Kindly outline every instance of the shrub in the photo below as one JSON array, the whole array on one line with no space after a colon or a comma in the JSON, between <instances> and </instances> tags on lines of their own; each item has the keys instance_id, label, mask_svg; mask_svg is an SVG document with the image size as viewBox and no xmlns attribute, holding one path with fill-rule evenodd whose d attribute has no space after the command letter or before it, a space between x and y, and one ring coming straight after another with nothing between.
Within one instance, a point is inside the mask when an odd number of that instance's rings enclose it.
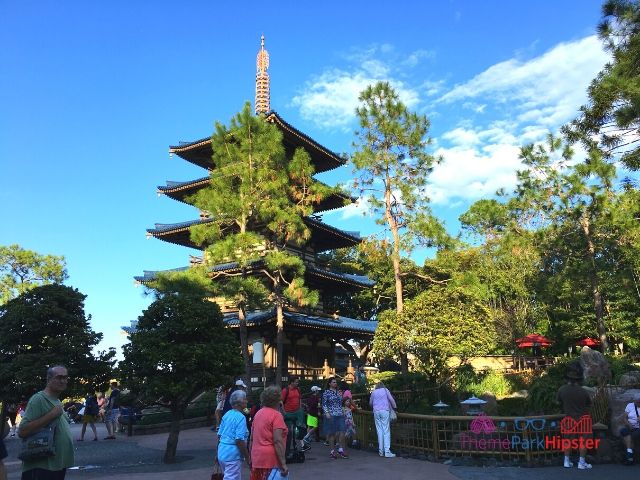
<instances>
[{"instance_id":1,"label":"shrub","mask_svg":"<svg viewBox=\"0 0 640 480\"><path fill-rule=\"evenodd\" d=\"M507 397L497 401L498 407L498 415L503 416L524 416L527 412L527 398L523 397Z\"/></svg>"},{"instance_id":2,"label":"shrub","mask_svg":"<svg viewBox=\"0 0 640 480\"><path fill-rule=\"evenodd\" d=\"M567 365L572 359L561 359L554 365L549 367L538 377L533 380L529 389L526 406L529 413L538 414L550 414L561 413L561 407L556 400L557 391L566 381L564 377Z\"/></svg>"}]
</instances>

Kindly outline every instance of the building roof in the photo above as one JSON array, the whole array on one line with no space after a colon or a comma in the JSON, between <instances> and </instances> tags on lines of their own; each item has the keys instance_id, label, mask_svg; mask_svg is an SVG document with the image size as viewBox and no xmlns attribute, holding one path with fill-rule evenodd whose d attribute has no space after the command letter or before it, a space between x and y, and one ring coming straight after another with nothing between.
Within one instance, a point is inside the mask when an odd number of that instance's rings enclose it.
<instances>
[{"instance_id":1,"label":"building roof","mask_svg":"<svg viewBox=\"0 0 640 480\"><path fill-rule=\"evenodd\" d=\"M346 161L336 153L326 148L282 119L276 112L272 111L266 115L267 120L279 127L283 134L283 142L288 155L292 155L296 148L303 147L309 155L317 173L325 172L344 165ZM211 136L191 142L186 142L169 147L169 152L178 156L198 166L209 169L213 167L212 158Z\"/></svg>"},{"instance_id":2,"label":"building roof","mask_svg":"<svg viewBox=\"0 0 640 480\"><path fill-rule=\"evenodd\" d=\"M328 270L312 266L307 266L305 272L305 277L309 281L311 289L324 283L334 284L338 290L344 290L345 287L370 288L374 286L376 282L365 276L343 273ZM236 262L228 262L230 263L219 264L208 268L213 273L232 273L236 271L240 272L240 265ZM144 284L148 283L154 280L157 274L163 271L150 271L144 270L142 276L135 276L134 279L138 282ZM263 265L262 261L256 261L248 268L251 270L258 269ZM175 272L186 271L189 267L181 267L176 269L166 270L163 272ZM322 284L323 289L327 287Z\"/></svg>"},{"instance_id":3,"label":"building roof","mask_svg":"<svg viewBox=\"0 0 640 480\"><path fill-rule=\"evenodd\" d=\"M158 194L163 194L180 202L187 203L187 197L196 193L201 189L209 186L209 177L203 177L189 181L166 181L166 185L157 187ZM333 193L318 204L313 206L313 212L322 212L340 208L350 203L354 202L358 199L345 194L337 193Z\"/></svg>"},{"instance_id":4,"label":"building roof","mask_svg":"<svg viewBox=\"0 0 640 480\"><path fill-rule=\"evenodd\" d=\"M283 313L287 324L302 328L306 330L317 330L327 332L333 332L338 331L351 334L358 337L373 337L378 325L378 321L367 321L338 316L334 318L322 316L299 313L285 310ZM253 327L275 323L275 310L260 311L247 313L247 327ZM237 328L239 324L237 313L229 313L224 315L224 323L232 328Z\"/></svg>"},{"instance_id":5,"label":"building roof","mask_svg":"<svg viewBox=\"0 0 640 480\"><path fill-rule=\"evenodd\" d=\"M311 235L310 244L315 252L320 252L333 249L354 246L361 242L361 238L358 232L352 232L344 231L309 217L305 217L304 221L311 231ZM147 230L147 234L156 238L172 243L202 250L202 248L192 242L190 236L190 227L205 224L212 222L214 220L207 218L194 220L170 224L166 224L156 223L154 228Z\"/></svg>"}]
</instances>

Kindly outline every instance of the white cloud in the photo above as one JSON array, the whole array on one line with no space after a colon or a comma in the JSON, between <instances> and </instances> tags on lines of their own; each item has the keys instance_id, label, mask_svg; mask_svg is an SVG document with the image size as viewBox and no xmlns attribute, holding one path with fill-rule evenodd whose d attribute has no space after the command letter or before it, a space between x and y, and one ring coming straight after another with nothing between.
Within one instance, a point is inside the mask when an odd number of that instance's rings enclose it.
<instances>
[{"instance_id":1,"label":"white cloud","mask_svg":"<svg viewBox=\"0 0 640 480\"><path fill-rule=\"evenodd\" d=\"M508 144L493 144L483 153L473 148L463 148L439 149L435 154L443 156L444 162L435 167L430 177L430 182L427 192L432 202L437 205L445 205L450 204L453 198L473 201L479 198L493 196L499 188L514 188L516 180L515 173L522 166L518 159L519 147Z\"/></svg>"},{"instance_id":2,"label":"white cloud","mask_svg":"<svg viewBox=\"0 0 640 480\"><path fill-rule=\"evenodd\" d=\"M479 144L481 140L477 132L472 130L467 129L460 127L450 131L443 134L442 137L443 139L448 140L455 145L460 146L471 146Z\"/></svg>"},{"instance_id":3,"label":"white cloud","mask_svg":"<svg viewBox=\"0 0 640 480\"><path fill-rule=\"evenodd\" d=\"M308 82L303 91L292 99L292 104L300 109L300 113L302 117L315 123L319 126L327 128L345 127L351 123L355 117L355 109L359 105L358 96L367 86L375 83L380 80L389 81L397 92L401 100L408 106L415 106L419 100L418 92L399 80L387 78L388 69L380 62L370 60L363 63L356 72L352 72L336 69L325 72L316 78Z\"/></svg>"},{"instance_id":4,"label":"white cloud","mask_svg":"<svg viewBox=\"0 0 640 480\"><path fill-rule=\"evenodd\" d=\"M526 62L513 58L493 65L467 82L457 85L438 100L447 103L472 99L483 99L492 98L496 104L506 104L519 115L518 119L522 122L532 122L549 127L554 127L569 120L575 115L577 107L585 102L587 86L609 59L608 54L602 50L601 43L596 36L590 36L577 41L559 44L542 55Z\"/></svg>"},{"instance_id":5,"label":"white cloud","mask_svg":"<svg viewBox=\"0 0 640 480\"><path fill-rule=\"evenodd\" d=\"M367 216L370 211L370 207L368 199L365 197L360 197L356 202L348 204L347 206L343 207L340 211L342 214L341 219L344 220L351 219L356 217L360 217Z\"/></svg>"},{"instance_id":6,"label":"white cloud","mask_svg":"<svg viewBox=\"0 0 640 480\"><path fill-rule=\"evenodd\" d=\"M442 91L443 82L424 81L421 85L411 86L405 79L405 73L424 60L434 56L434 52L426 50L416 50L407 55L400 55L390 43L381 45L372 45L366 48L353 49L342 57L351 65L346 68L336 68L328 69L309 80L297 95L292 100L292 105L298 108L302 117L323 128L346 128L355 118L355 109L359 105L358 96L368 86L380 81L388 81L396 91L403 102L410 107L416 107L420 102L420 92L433 97Z\"/></svg>"},{"instance_id":7,"label":"white cloud","mask_svg":"<svg viewBox=\"0 0 640 480\"><path fill-rule=\"evenodd\" d=\"M501 118L490 123L474 123L468 119L441 135L442 142L438 153L444 157L443 164L436 166L431 177L430 196L435 204L449 204L460 199L471 201L493 195L498 188L512 189L516 182L515 172L523 167L518 158L520 147L527 143L543 141L548 132L557 132L560 126L575 117L579 107L587 101L586 88L610 57L602 50L598 37L590 36L577 41L559 44L547 52L528 61L515 58L493 65L467 82L455 86L436 101L436 105L453 109L458 105L468 109L479 103L483 108L476 113L484 113L484 117Z\"/></svg>"},{"instance_id":8,"label":"white cloud","mask_svg":"<svg viewBox=\"0 0 640 480\"><path fill-rule=\"evenodd\" d=\"M405 59L401 61L402 65L411 68L416 67L424 59L429 59L435 57L435 52L431 50L425 50L421 49L415 51L408 55Z\"/></svg>"}]
</instances>

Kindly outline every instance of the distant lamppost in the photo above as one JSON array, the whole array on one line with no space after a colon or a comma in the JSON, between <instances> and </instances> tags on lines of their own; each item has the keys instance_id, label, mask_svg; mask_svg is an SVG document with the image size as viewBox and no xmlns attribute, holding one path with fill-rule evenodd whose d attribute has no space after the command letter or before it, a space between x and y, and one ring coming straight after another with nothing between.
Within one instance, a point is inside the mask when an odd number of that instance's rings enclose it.
<instances>
[{"instance_id":1,"label":"distant lamppost","mask_svg":"<svg viewBox=\"0 0 640 480\"><path fill-rule=\"evenodd\" d=\"M569 347L568 345L568 350L569 356L571 356L573 351L573 347L571 344Z\"/></svg>"},{"instance_id":2,"label":"distant lamppost","mask_svg":"<svg viewBox=\"0 0 640 480\"><path fill-rule=\"evenodd\" d=\"M484 413L482 408L487 402L472 395L471 397L459 403L467 407L466 415L476 416Z\"/></svg>"},{"instance_id":3,"label":"distant lamppost","mask_svg":"<svg viewBox=\"0 0 640 480\"><path fill-rule=\"evenodd\" d=\"M440 400L435 404L433 406L439 415L443 415L444 414L446 409L448 409L449 405Z\"/></svg>"}]
</instances>

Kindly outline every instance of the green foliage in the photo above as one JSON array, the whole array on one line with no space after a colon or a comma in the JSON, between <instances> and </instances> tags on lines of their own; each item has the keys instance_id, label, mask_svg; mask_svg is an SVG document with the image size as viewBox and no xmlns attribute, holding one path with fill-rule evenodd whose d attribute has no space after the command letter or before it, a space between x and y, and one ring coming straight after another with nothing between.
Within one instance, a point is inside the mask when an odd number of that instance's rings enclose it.
<instances>
[{"instance_id":1,"label":"green foliage","mask_svg":"<svg viewBox=\"0 0 640 480\"><path fill-rule=\"evenodd\" d=\"M495 345L496 333L491 322L490 312L478 299L459 288L448 288L436 286L419 295L414 299L407 302L403 311L399 317L393 312L387 311L380 315L379 324L374 341L374 352L379 358L392 357L402 350L412 354L417 362L417 369L432 378L441 377L445 369L448 357L455 355L465 358L486 353Z\"/></svg>"},{"instance_id":2,"label":"green foliage","mask_svg":"<svg viewBox=\"0 0 640 480\"><path fill-rule=\"evenodd\" d=\"M367 379L367 383L370 389L377 383L382 381L389 390L393 391L418 390L436 386L433 379L423 373L417 372L402 373L398 372L383 371L369 375Z\"/></svg>"},{"instance_id":3,"label":"green foliage","mask_svg":"<svg viewBox=\"0 0 640 480\"><path fill-rule=\"evenodd\" d=\"M366 238L359 245L350 249L337 249L320 257L322 262L326 262L331 269L340 272L364 275L375 282L374 288L353 292L346 291L328 292L323 301L327 311L339 311L341 315L352 318L365 319L373 319L382 311L396 309L395 283L390 244L386 241L380 241L373 238ZM402 282L404 298L413 298L429 286L430 282L426 281L419 276L422 272L410 258L402 258L400 263L401 269L405 275Z\"/></svg>"},{"instance_id":4,"label":"green foliage","mask_svg":"<svg viewBox=\"0 0 640 480\"><path fill-rule=\"evenodd\" d=\"M429 122L426 116L411 112L400 100L398 95L388 82L380 82L366 88L359 96L361 106L356 109L361 129L356 133L357 139L354 143L355 152L352 158L354 169L360 176L353 184L367 200L377 218L376 222L387 227L391 233L390 258L392 263L397 314L402 313L404 298L401 252L410 252L417 243L428 247L445 245L450 241L444 227L432 214L426 192L427 178L437 160L426 151L431 141L428 136ZM400 341L396 343L403 371L408 370L407 352Z\"/></svg>"},{"instance_id":5,"label":"green foliage","mask_svg":"<svg viewBox=\"0 0 640 480\"><path fill-rule=\"evenodd\" d=\"M84 310L84 295L74 288L57 284L34 287L0 307L0 398L7 401L18 402L25 400L46 385L46 368L58 364L64 364L68 368L70 379L65 395L72 396L84 396L88 387L95 389L104 389L112 375L115 351L93 353L93 349L101 340L103 334L94 332L90 327L90 316L86 316Z\"/></svg>"},{"instance_id":6,"label":"green foliage","mask_svg":"<svg viewBox=\"0 0 640 480\"><path fill-rule=\"evenodd\" d=\"M627 356L618 356L608 355L607 360L610 366L612 375L612 383L617 384L623 374L634 371L640 371L640 367L633 363L633 359Z\"/></svg>"},{"instance_id":7,"label":"green foliage","mask_svg":"<svg viewBox=\"0 0 640 480\"><path fill-rule=\"evenodd\" d=\"M67 277L65 260L63 256L42 255L30 250L26 250L17 245L0 246L0 305L40 285L46 285L54 283L62 283Z\"/></svg>"},{"instance_id":8,"label":"green foliage","mask_svg":"<svg viewBox=\"0 0 640 480\"><path fill-rule=\"evenodd\" d=\"M492 371L486 371L476 372L471 365L467 364L459 365L455 370L453 380L451 384L454 389L458 392L458 397L466 397L470 394L478 396L484 393L491 393L497 397L505 397L524 389L528 388L528 382L521 375L516 373L510 374L504 374Z\"/></svg>"},{"instance_id":9,"label":"green foliage","mask_svg":"<svg viewBox=\"0 0 640 480\"><path fill-rule=\"evenodd\" d=\"M588 89L589 103L581 108L581 115L565 129L570 139L581 141L588 150L599 148L614 160L620 154L620 159L628 168L636 170L640 167L640 149L638 145L638 134L640 130L640 60L640 3L636 0L609 0L604 3L602 10L603 20L599 27L599 35L605 47L612 55L612 59L595 78Z\"/></svg>"},{"instance_id":10,"label":"green foliage","mask_svg":"<svg viewBox=\"0 0 640 480\"><path fill-rule=\"evenodd\" d=\"M572 359L563 359L545 370L541 375L534 379L528 391L528 395L526 405L528 412L534 414L543 414L547 415L552 414L561 413L561 406L556 400L557 391L562 385L566 383L565 376L567 365Z\"/></svg>"},{"instance_id":11,"label":"green foliage","mask_svg":"<svg viewBox=\"0 0 640 480\"><path fill-rule=\"evenodd\" d=\"M201 392L224 383L242 370L238 346L231 332L224 328L221 313L217 305L198 296L179 294L167 294L153 302L139 318L136 332L130 334L130 343L123 346L124 359L119 365L124 384L137 394L147 398L161 399L173 412L182 413L192 399Z\"/></svg>"},{"instance_id":12,"label":"green foliage","mask_svg":"<svg viewBox=\"0 0 640 480\"><path fill-rule=\"evenodd\" d=\"M517 417L527 415L527 401L526 397L507 397L497 400L498 411L498 415L503 416L512 416Z\"/></svg>"}]
</instances>

